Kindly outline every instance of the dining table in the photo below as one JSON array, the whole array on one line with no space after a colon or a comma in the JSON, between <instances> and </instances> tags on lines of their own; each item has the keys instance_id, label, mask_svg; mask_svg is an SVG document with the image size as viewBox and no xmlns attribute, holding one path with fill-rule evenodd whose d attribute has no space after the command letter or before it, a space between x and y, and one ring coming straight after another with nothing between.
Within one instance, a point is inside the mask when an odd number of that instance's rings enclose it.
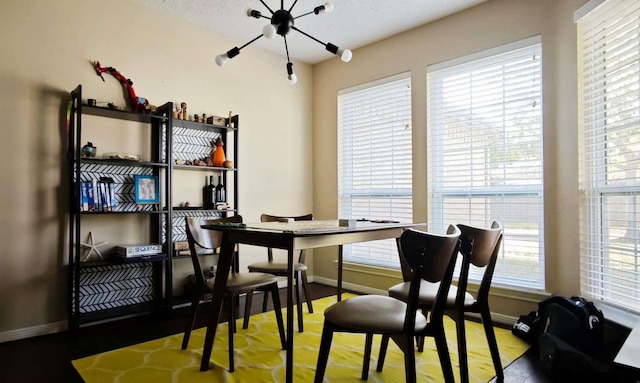
<instances>
[{"instance_id":1,"label":"dining table","mask_svg":"<svg viewBox=\"0 0 640 383\"><path fill-rule=\"evenodd\" d=\"M342 284L343 245L354 243L388 239L398 239L404 230L411 228L425 227L425 223L404 223L386 220L313 220L309 221L263 222L234 224L230 223L204 224L202 228L222 232L222 238L211 303L211 312L206 331L200 370L205 371L209 369L210 358L222 308L225 288L232 264L233 255L237 244L251 245L286 250L288 267L287 278L286 302L286 383L293 382L294 327L293 323L294 309L293 303L294 273L294 254L301 250L338 246L337 285L337 301L341 300Z\"/></svg>"}]
</instances>

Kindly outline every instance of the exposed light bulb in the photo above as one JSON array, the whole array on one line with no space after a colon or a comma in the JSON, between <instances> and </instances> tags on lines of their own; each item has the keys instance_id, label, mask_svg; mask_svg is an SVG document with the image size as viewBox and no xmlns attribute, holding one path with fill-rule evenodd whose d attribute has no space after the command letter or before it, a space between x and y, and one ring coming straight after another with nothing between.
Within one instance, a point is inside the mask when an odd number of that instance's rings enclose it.
<instances>
[{"instance_id":1,"label":"exposed light bulb","mask_svg":"<svg viewBox=\"0 0 640 383\"><path fill-rule=\"evenodd\" d=\"M334 9L334 4L330 2L327 2L323 4L325 12L332 12Z\"/></svg>"},{"instance_id":2,"label":"exposed light bulb","mask_svg":"<svg viewBox=\"0 0 640 383\"><path fill-rule=\"evenodd\" d=\"M216 56L215 59L216 64L221 67L228 61L229 61L229 58L227 54L225 53L226 54L221 54Z\"/></svg>"},{"instance_id":3,"label":"exposed light bulb","mask_svg":"<svg viewBox=\"0 0 640 383\"><path fill-rule=\"evenodd\" d=\"M337 54L342 58L340 59L344 62L349 62L352 58L352 51L348 49L338 49Z\"/></svg>"},{"instance_id":4,"label":"exposed light bulb","mask_svg":"<svg viewBox=\"0 0 640 383\"><path fill-rule=\"evenodd\" d=\"M275 36L275 35L277 31L276 27L272 24L267 24L263 29L263 34L265 38L270 39Z\"/></svg>"},{"instance_id":5,"label":"exposed light bulb","mask_svg":"<svg viewBox=\"0 0 640 383\"><path fill-rule=\"evenodd\" d=\"M289 62L288 62L286 66L287 67L288 79L291 85L298 83L297 82L297 77L293 70L293 63Z\"/></svg>"}]
</instances>

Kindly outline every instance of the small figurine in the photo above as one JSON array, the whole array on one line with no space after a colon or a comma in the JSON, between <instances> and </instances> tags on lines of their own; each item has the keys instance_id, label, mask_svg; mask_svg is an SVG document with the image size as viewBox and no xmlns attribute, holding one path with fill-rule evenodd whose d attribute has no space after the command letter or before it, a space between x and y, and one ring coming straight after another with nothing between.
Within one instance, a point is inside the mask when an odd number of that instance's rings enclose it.
<instances>
[{"instance_id":1,"label":"small figurine","mask_svg":"<svg viewBox=\"0 0 640 383\"><path fill-rule=\"evenodd\" d=\"M228 123L228 127L231 128L232 126L232 118L233 116L232 111L229 111Z\"/></svg>"},{"instance_id":2,"label":"small figurine","mask_svg":"<svg viewBox=\"0 0 640 383\"><path fill-rule=\"evenodd\" d=\"M81 150L82 157L89 158L93 158L96 156L97 152L97 147L93 146L92 142L87 142L87 144L82 147L82 152Z\"/></svg>"},{"instance_id":3,"label":"small figurine","mask_svg":"<svg viewBox=\"0 0 640 383\"><path fill-rule=\"evenodd\" d=\"M193 119L193 121L198 122L200 122L200 118L198 114L194 114Z\"/></svg>"},{"instance_id":4,"label":"small figurine","mask_svg":"<svg viewBox=\"0 0 640 383\"><path fill-rule=\"evenodd\" d=\"M188 120L187 107L187 106L186 102L181 102L180 107L181 105L182 117L181 119Z\"/></svg>"}]
</instances>

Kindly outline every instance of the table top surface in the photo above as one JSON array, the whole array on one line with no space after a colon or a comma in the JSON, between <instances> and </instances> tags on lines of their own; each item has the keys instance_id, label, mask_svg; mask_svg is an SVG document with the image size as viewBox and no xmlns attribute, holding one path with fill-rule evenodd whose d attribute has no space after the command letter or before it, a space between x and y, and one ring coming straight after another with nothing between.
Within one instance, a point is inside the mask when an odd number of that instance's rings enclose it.
<instances>
[{"instance_id":1,"label":"table top surface","mask_svg":"<svg viewBox=\"0 0 640 383\"><path fill-rule=\"evenodd\" d=\"M279 222L258 222L239 225L220 223L222 224L208 224L202 225L202 228L221 231L237 231L267 233L277 233L277 234L301 236L311 235L334 234L356 232L403 228L417 228L426 226L422 223L404 223L393 221L356 221L348 226L340 226L339 220L307 220L303 221Z\"/></svg>"},{"instance_id":2,"label":"table top surface","mask_svg":"<svg viewBox=\"0 0 640 383\"><path fill-rule=\"evenodd\" d=\"M620 364L632 367L640 370L640 359L638 356L640 353L640 320L632 330L628 337L616 356L613 362Z\"/></svg>"}]
</instances>

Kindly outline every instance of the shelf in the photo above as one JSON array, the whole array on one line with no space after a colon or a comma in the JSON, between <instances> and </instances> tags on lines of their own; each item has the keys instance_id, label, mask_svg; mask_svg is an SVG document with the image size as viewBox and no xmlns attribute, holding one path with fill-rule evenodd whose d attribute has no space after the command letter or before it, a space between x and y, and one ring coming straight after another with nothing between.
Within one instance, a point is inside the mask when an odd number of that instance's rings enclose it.
<instances>
[{"instance_id":1,"label":"shelf","mask_svg":"<svg viewBox=\"0 0 640 383\"><path fill-rule=\"evenodd\" d=\"M235 128L219 125L210 124L192 121L184 120L173 119L173 126L177 127L198 130L219 131L217 132L228 131L233 131L237 128Z\"/></svg>"},{"instance_id":2,"label":"shelf","mask_svg":"<svg viewBox=\"0 0 640 383\"><path fill-rule=\"evenodd\" d=\"M87 163L101 165L113 165L117 166L138 167L153 167L168 168L168 164L165 163L151 162L131 161L127 160L101 159L91 158L81 158L79 162L82 163Z\"/></svg>"},{"instance_id":3,"label":"shelf","mask_svg":"<svg viewBox=\"0 0 640 383\"><path fill-rule=\"evenodd\" d=\"M139 315L152 312L158 309L158 304L151 302L144 302L108 309L85 313L80 313L80 322L81 324L99 321L113 318L119 316L123 316L135 314Z\"/></svg>"},{"instance_id":4,"label":"shelf","mask_svg":"<svg viewBox=\"0 0 640 383\"><path fill-rule=\"evenodd\" d=\"M85 215L109 215L120 214L118 215L127 214L166 214L167 210L165 209L161 209L163 210L146 210L124 211L105 211L107 212L100 211L96 212L86 211L80 211L80 214Z\"/></svg>"},{"instance_id":5,"label":"shelf","mask_svg":"<svg viewBox=\"0 0 640 383\"><path fill-rule=\"evenodd\" d=\"M174 207L173 210L174 212L193 211L205 211L222 213L225 212L234 212L237 210L235 209L226 209L222 210L212 209L208 209L201 207Z\"/></svg>"},{"instance_id":6,"label":"shelf","mask_svg":"<svg viewBox=\"0 0 640 383\"><path fill-rule=\"evenodd\" d=\"M183 165L173 165L173 169L176 170L185 170L206 171L213 171L217 172L224 171L234 171L238 170L235 168L213 167L207 166Z\"/></svg>"},{"instance_id":7,"label":"shelf","mask_svg":"<svg viewBox=\"0 0 640 383\"><path fill-rule=\"evenodd\" d=\"M71 303L68 308L69 330L76 330L80 324L149 311L161 312L172 305L174 272L173 260L183 258L190 259L189 255L176 256L174 243L186 241L185 223L186 217L200 217L204 219L214 219L237 214L238 200L237 186L239 170L235 167L230 168L174 164L176 158L191 159L208 157L212 152L211 143L220 138L227 146L227 157L236 167L238 162L238 137L239 117L235 115L225 119L222 125L173 119L174 105L171 101L159 106L153 115L89 105L82 102L82 84L71 92L71 101L67 119L69 158L68 167L71 196L69 215L68 298ZM133 258L110 257L105 260L80 261L86 252L81 245L81 238L89 230L102 225L117 225L123 222L130 223L133 218L142 220L132 236L145 238L164 244L165 253ZM83 125L94 122L95 118L88 122L83 121L83 116L107 117L113 121L104 121L109 125L122 124L129 126L141 125L143 129L135 134L135 140L144 145L149 154L144 156L143 162L99 156L82 158L82 145L87 142L83 135ZM224 178L224 184L233 188L233 193L227 195L230 205L236 208L226 210L206 209L201 206L189 207L171 207L179 204L173 195L175 186L174 173L179 177L216 176ZM108 191L117 204L112 211L80 211L83 205L81 183L100 179L108 176L114 181ZM135 177L139 175L158 177L161 204L135 204ZM102 288L113 281L116 286L121 280L143 285L126 291L127 299L102 295ZM141 156L120 156L135 160ZM233 127L225 126L230 121Z\"/></svg>"},{"instance_id":8,"label":"shelf","mask_svg":"<svg viewBox=\"0 0 640 383\"><path fill-rule=\"evenodd\" d=\"M167 260L167 254L154 254L147 257L143 257L127 258L127 259L115 257L104 260L95 261L79 262L78 267L82 269L89 268L127 264L147 262L155 262Z\"/></svg>"},{"instance_id":9,"label":"shelf","mask_svg":"<svg viewBox=\"0 0 640 383\"><path fill-rule=\"evenodd\" d=\"M164 116L136 113L128 111L111 109L106 107L102 107L94 106L86 104L82 104L82 113L85 114L112 118L138 122L149 123L155 120L160 121L168 120L166 119L168 118Z\"/></svg>"}]
</instances>

